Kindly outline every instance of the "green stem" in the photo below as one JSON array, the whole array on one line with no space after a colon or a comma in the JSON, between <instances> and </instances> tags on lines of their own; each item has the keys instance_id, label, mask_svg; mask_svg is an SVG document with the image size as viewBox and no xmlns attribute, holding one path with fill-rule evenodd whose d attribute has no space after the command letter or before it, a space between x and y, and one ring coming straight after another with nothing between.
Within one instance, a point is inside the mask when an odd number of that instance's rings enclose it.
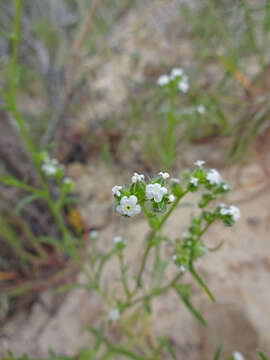
<instances>
[{"instance_id":1,"label":"green stem","mask_svg":"<svg viewBox=\"0 0 270 360\"><path fill-rule=\"evenodd\" d=\"M153 230L148 240L148 243L144 253L140 268L137 277L136 286L132 294L133 295L136 293L137 289L141 287L142 276L146 265L147 259L151 249L153 246L152 240L153 240L155 236L157 231L155 230Z\"/></svg>"},{"instance_id":2,"label":"green stem","mask_svg":"<svg viewBox=\"0 0 270 360\"><path fill-rule=\"evenodd\" d=\"M125 305L124 303L124 307L129 308L141 302L149 301L150 300L154 297L167 293L180 279L183 275L183 273L179 272L167 285L161 288L156 289L152 290L150 294L144 295L130 302L127 302Z\"/></svg>"},{"instance_id":3,"label":"green stem","mask_svg":"<svg viewBox=\"0 0 270 360\"><path fill-rule=\"evenodd\" d=\"M173 203L168 211L163 217L160 222L158 229L154 230L152 230L152 232L148 240L148 243L144 253L141 265L139 272L137 276L136 286L132 294L133 295L136 293L137 289L141 287L141 283L142 277L146 264L148 256L153 245L153 240L155 237L158 231L160 230L171 214L177 206L179 202L188 192L188 190L187 190L177 197L174 203Z\"/></svg>"},{"instance_id":4,"label":"green stem","mask_svg":"<svg viewBox=\"0 0 270 360\"><path fill-rule=\"evenodd\" d=\"M126 278L126 270L124 265L123 254L122 252L119 252L118 255L120 265L121 277L121 281L123 285L124 290L127 298L128 300L131 296L131 292L130 292Z\"/></svg>"},{"instance_id":5,"label":"green stem","mask_svg":"<svg viewBox=\"0 0 270 360\"><path fill-rule=\"evenodd\" d=\"M171 169L174 158L175 152L175 128L176 124L175 113L175 98L174 94L171 94L170 99L170 110L168 114L168 121L167 142L167 162L168 162L167 166L167 170L170 171Z\"/></svg>"},{"instance_id":6,"label":"green stem","mask_svg":"<svg viewBox=\"0 0 270 360\"><path fill-rule=\"evenodd\" d=\"M207 225L203 228L205 229L202 229L200 233L200 237L203 237L201 236L205 233L215 220L210 220L212 221L208 221Z\"/></svg>"},{"instance_id":7,"label":"green stem","mask_svg":"<svg viewBox=\"0 0 270 360\"><path fill-rule=\"evenodd\" d=\"M188 190L185 191L180 195L176 198L175 202L173 203L168 211L163 217L159 225L159 229L161 229L164 224L167 220L171 214L178 205L180 200L188 193Z\"/></svg>"},{"instance_id":8,"label":"green stem","mask_svg":"<svg viewBox=\"0 0 270 360\"><path fill-rule=\"evenodd\" d=\"M202 288L208 296L210 300L214 303L215 303L215 298L207 286L199 275L194 268L192 262L191 262L189 266L189 268L190 272L193 277Z\"/></svg>"},{"instance_id":9,"label":"green stem","mask_svg":"<svg viewBox=\"0 0 270 360\"><path fill-rule=\"evenodd\" d=\"M49 207L52 212L61 231L64 237L69 236L69 231L64 222L64 221L52 199L48 186L43 176L42 172L40 168L39 160L36 156L37 152L33 143L25 126L24 121L20 113L17 108L16 99L17 91L18 69L18 57L20 38L20 24L21 20L22 0L16 0L16 14L14 26L14 33L12 37L12 56L10 70L10 75L9 98L9 110L13 115L17 123L23 138L32 160L38 172L42 188ZM33 193L33 188L24 185L25 190L32 191Z\"/></svg>"},{"instance_id":10,"label":"green stem","mask_svg":"<svg viewBox=\"0 0 270 360\"><path fill-rule=\"evenodd\" d=\"M12 40L13 48L11 61L10 68L10 76L11 74L10 83L10 95L12 100L15 101L16 97L17 85L17 79L18 81L17 74L17 63L19 46L20 38L20 28L21 18L22 0L16 0L16 15L14 25L14 32L12 36Z\"/></svg>"}]
</instances>

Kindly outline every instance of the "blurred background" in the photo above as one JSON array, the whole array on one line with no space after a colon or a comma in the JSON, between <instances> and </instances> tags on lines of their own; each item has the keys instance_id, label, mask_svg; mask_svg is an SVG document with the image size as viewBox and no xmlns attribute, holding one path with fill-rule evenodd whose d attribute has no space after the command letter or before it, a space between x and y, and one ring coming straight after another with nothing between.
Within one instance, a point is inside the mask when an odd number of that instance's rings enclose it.
<instances>
[{"instance_id":1,"label":"blurred background","mask_svg":"<svg viewBox=\"0 0 270 360\"><path fill-rule=\"evenodd\" d=\"M38 149L45 149L65 166L66 172L76 183L73 206L66 209L64 215L69 226L81 232L86 242L91 239L91 231L98 231L105 248L119 232L132 239L131 260L140 254L139 243L146 233L145 223L140 219L129 224L114 216L112 209L111 189L115 184L127 183L135 170L150 176L166 168L174 177L198 159L205 160L208 166L216 168L229 180L233 190L229 200L241 208L242 220L233 230L226 232L217 226L210 232L208 242L213 245L225 242L221 250L200 263L200 269L218 299L217 305L208 304L200 292L194 289L194 301L209 321L209 328L201 330L194 319L172 298L156 304L157 332L170 337L181 358L209 360L220 342L226 344L228 353L238 349L249 359L255 359L255 349L262 347L270 353L270 241L269 237L270 215L270 140L270 0L23 0L19 53L18 104L31 137ZM77 266L67 257L59 259L54 244L40 245L36 238L59 236L51 215L42 203L23 204L24 194L0 184L0 355L4 356L9 348L18 356L26 352L33 356L47 356L48 348L73 357L80 348L89 344L89 335L83 331L87 321L94 324L100 304L96 297L80 289L62 293L59 288L80 276ZM15 123L5 108L4 97L0 96L0 164L4 171L22 180L26 177L35 185L36 175ZM190 90L177 99L177 113L180 119L175 130L175 148L169 170L167 154L167 123L164 117L167 101L157 84L157 77L170 71L174 67L182 67L189 78ZM1 0L0 5L0 85L4 90L10 80L11 39L6 34L12 33L15 14L14 1ZM184 230L190 215L179 213L168 226L168 234ZM178 324L172 326L177 312L179 319ZM204 112L195 111L202 105Z\"/></svg>"}]
</instances>

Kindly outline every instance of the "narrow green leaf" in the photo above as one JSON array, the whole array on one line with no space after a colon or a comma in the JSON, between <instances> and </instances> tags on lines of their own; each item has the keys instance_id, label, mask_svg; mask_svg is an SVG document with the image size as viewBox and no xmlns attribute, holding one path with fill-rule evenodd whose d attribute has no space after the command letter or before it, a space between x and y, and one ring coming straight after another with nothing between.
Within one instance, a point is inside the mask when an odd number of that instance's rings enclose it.
<instances>
[{"instance_id":1,"label":"narrow green leaf","mask_svg":"<svg viewBox=\"0 0 270 360\"><path fill-rule=\"evenodd\" d=\"M258 354L261 360L268 360L268 358L264 355L265 354L259 351Z\"/></svg>"},{"instance_id":2,"label":"narrow green leaf","mask_svg":"<svg viewBox=\"0 0 270 360\"><path fill-rule=\"evenodd\" d=\"M180 285L175 285L174 288L177 293L181 298L184 303L188 309L194 316L199 322L202 326L207 327L207 323L205 319L203 317L193 305L190 301L189 297L189 291L187 291L186 286Z\"/></svg>"},{"instance_id":3,"label":"narrow green leaf","mask_svg":"<svg viewBox=\"0 0 270 360\"><path fill-rule=\"evenodd\" d=\"M28 196L27 196L20 201L19 202L15 209L15 212L18 216L22 210L25 206L29 204L35 200L39 198L39 196L35 194L33 194Z\"/></svg>"},{"instance_id":4,"label":"narrow green leaf","mask_svg":"<svg viewBox=\"0 0 270 360\"><path fill-rule=\"evenodd\" d=\"M168 263L169 262L165 261L159 260L157 264L156 264L154 277L153 282L154 288L160 288L161 285L164 279L165 273Z\"/></svg>"},{"instance_id":5,"label":"narrow green leaf","mask_svg":"<svg viewBox=\"0 0 270 360\"><path fill-rule=\"evenodd\" d=\"M177 360L177 357L168 339L164 338L165 339L161 339L161 345L166 348L169 354L173 360Z\"/></svg>"},{"instance_id":6,"label":"narrow green leaf","mask_svg":"<svg viewBox=\"0 0 270 360\"><path fill-rule=\"evenodd\" d=\"M65 284L60 286L57 290L58 293L61 294L66 292L75 288L87 288L87 285L73 282L71 283Z\"/></svg>"},{"instance_id":7,"label":"narrow green leaf","mask_svg":"<svg viewBox=\"0 0 270 360\"><path fill-rule=\"evenodd\" d=\"M0 30L0 35L1 35L9 39L13 39L14 35L7 32L3 30Z\"/></svg>"},{"instance_id":8,"label":"narrow green leaf","mask_svg":"<svg viewBox=\"0 0 270 360\"><path fill-rule=\"evenodd\" d=\"M94 346L95 351L98 351L100 347L104 341L104 331L105 327L103 322L102 322L99 328L98 334L97 334L96 338L96 342Z\"/></svg>"},{"instance_id":9,"label":"narrow green leaf","mask_svg":"<svg viewBox=\"0 0 270 360\"><path fill-rule=\"evenodd\" d=\"M191 263L189 267L190 272L193 277L205 292L208 296L210 300L214 303L215 302L215 298L207 286L199 275L195 270L192 263Z\"/></svg>"},{"instance_id":10,"label":"narrow green leaf","mask_svg":"<svg viewBox=\"0 0 270 360\"><path fill-rule=\"evenodd\" d=\"M220 358L223 346L223 344L220 344L218 347L214 356L214 359L212 360L219 360Z\"/></svg>"}]
</instances>

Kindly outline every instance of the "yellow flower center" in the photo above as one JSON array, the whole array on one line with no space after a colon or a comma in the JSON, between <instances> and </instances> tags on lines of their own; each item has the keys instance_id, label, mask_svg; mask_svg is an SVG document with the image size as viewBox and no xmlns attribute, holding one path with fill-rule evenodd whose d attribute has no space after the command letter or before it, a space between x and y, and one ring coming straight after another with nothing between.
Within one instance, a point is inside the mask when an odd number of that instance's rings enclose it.
<instances>
[{"instance_id":1,"label":"yellow flower center","mask_svg":"<svg viewBox=\"0 0 270 360\"><path fill-rule=\"evenodd\" d=\"M131 205L127 204L125 208L127 212L128 211L131 210Z\"/></svg>"}]
</instances>

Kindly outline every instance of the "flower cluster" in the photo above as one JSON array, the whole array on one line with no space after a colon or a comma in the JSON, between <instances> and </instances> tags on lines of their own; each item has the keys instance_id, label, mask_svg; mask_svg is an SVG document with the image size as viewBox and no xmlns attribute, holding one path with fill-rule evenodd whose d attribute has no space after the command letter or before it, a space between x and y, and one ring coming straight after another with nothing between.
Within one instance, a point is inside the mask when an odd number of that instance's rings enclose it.
<instances>
[{"instance_id":1,"label":"flower cluster","mask_svg":"<svg viewBox=\"0 0 270 360\"><path fill-rule=\"evenodd\" d=\"M176 240L175 245L173 259L175 263L183 273L193 261L207 253L207 249L204 245L201 239L202 236L206 230L214 221L219 220L223 221L224 225L231 226L240 219L240 211L235 205L226 206L225 204L221 204L210 210L203 210L200 216L192 218L188 231L183 234L182 237ZM207 192L203 194L198 206L202 209L205 209L209 203L216 199L217 196L224 194L231 190L231 188L216 169L205 169L204 167L205 161L199 160L194 163L197 168L193 171L188 171L183 174L183 178L186 182L186 186L190 192L196 191L200 188L202 190L207 190ZM180 183L174 182L175 185Z\"/></svg>"},{"instance_id":2,"label":"flower cluster","mask_svg":"<svg viewBox=\"0 0 270 360\"><path fill-rule=\"evenodd\" d=\"M204 105L198 105L196 108L196 112L201 115L203 115L206 111L206 109Z\"/></svg>"},{"instance_id":3,"label":"flower cluster","mask_svg":"<svg viewBox=\"0 0 270 360\"><path fill-rule=\"evenodd\" d=\"M175 68L171 71L170 75L164 74L160 76L157 80L157 84L162 87L169 86L174 89L177 89L184 93L188 91L190 86L189 85L188 77L184 72L182 68Z\"/></svg>"},{"instance_id":4,"label":"flower cluster","mask_svg":"<svg viewBox=\"0 0 270 360\"><path fill-rule=\"evenodd\" d=\"M43 173L48 177L52 179L56 179L60 182L62 182L62 187L64 191L64 192L69 193L73 191L75 186L74 182L68 177L64 177L64 166L59 163L57 159L53 158L50 158L47 152L45 151L44 151L39 154L40 167Z\"/></svg>"},{"instance_id":5,"label":"flower cluster","mask_svg":"<svg viewBox=\"0 0 270 360\"><path fill-rule=\"evenodd\" d=\"M118 308L112 308L109 310L108 317L109 321L113 322L117 322L120 318L120 312Z\"/></svg>"},{"instance_id":6,"label":"flower cluster","mask_svg":"<svg viewBox=\"0 0 270 360\"><path fill-rule=\"evenodd\" d=\"M234 353L233 351L232 357L233 355L233 360L244 360L245 359L243 355L241 355L243 354L237 351L235 351Z\"/></svg>"},{"instance_id":7,"label":"flower cluster","mask_svg":"<svg viewBox=\"0 0 270 360\"><path fill-rule=\"evenodd\" d=\"M224 221L231 222L229 221L237 222L240 218L240 210L236 206L232 205L228 207L227 208L225 204L220 204L219 206L220 210L220 214L223 218L224 216Z\"/></svg>"},{"instance_id":8,"label":"flower cluster","mask_svg":"<svg viewBox=\"0 0 270 360\"><path fill-rule=\"evenodd\" d=\"M112 193L116 201L116 211L124 216L132 217L138 214L143 210L149 221L152 228L158 230L163 220L153 213L166 213L168 206L176 205L183 195L189 192L194 192L198 190L207 190L202 195L199 206L202 210L200 216L193 217L187 232L175 241L173 260L182 273L189 268L190 264L195 260L207 253L208 250L201 240L203 234L214 221L221 220L226 226L232 226L240 217L240 211L235 205L226 206L225 204L221 204L207 211L206 207L219 196L228 192L232 189L216 169L207 169L204 167L205 161L199 160L194 163L195 169L191 171L185 171L182 175L181 179L173 178L170 182L170 186L166 183L171 176L166 172L159 172L158 176L146 183L144 175L135 173L131 179L132 184L128 187L119 186L117 185L112 188Z\"/></svg>"},{"instance_id":9,"label":"flower cluster","mask_svg":"<svg viewBox=\"0 0 270 360\"><path fill-rule=\"evenodd\" d=\"M42 162L41 168L45 175L52 177L56 176L58 172L61 168L57 159L52 159L47 156L45 158L44 156L43 164Z\"/></svg>"},{"instance_id":10,"label":"flower cluster","mask_svg":"<svg viewBox=\"0 0 270 360\"><path fill-rule=\"evenodd\" d=\"M154 212L162 212L166 210L167 205L172 203L176 200L174 194L170 192L166 186L166 182L170 175L166 172L160 172L157 177L152 180L147 184L145 180L145 176L142 174L134 173L131 179L132 184L127 188L122 187L117 185L112 188L112 193L117 203L116 206L116 211L122 215L132 217L140 213L146 202L148 202Z\"/></svg>"}]
</instances>

